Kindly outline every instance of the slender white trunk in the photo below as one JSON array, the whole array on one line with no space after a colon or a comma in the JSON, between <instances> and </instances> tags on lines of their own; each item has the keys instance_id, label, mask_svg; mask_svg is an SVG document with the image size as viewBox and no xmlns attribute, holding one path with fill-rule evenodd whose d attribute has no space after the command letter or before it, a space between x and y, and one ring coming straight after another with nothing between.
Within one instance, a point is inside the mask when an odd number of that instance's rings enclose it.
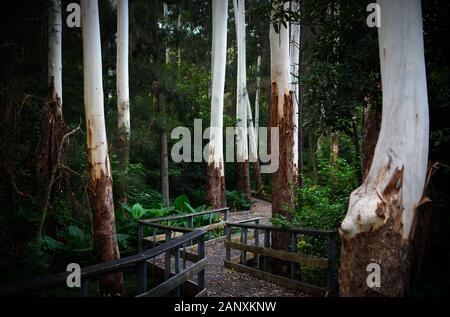
<instances>
[{"instance_id":1,"label":"slender white trunk","mask_svg":"<svg viewBox=\"0 0 450 317\"><path fill-rule=\"evenodd\" d=\"M84 103L86 120L87 148L89 163L89 187L90 205L93 216L93 234L97 259L100 263L120 258L116 236L115 221L112 188L112 176L109 157L104 112L104 101L102 71L102 62L98 2L98 0L81 0L84 83ZM109 294L115 294L123 291L123 274L113 274L102 279L101 286L104 293Z\"/></svg>"},{"instance_id":2,"label":"slender white trunk","mask_svg":"<svg viewBox=\"0 0 450 317\"><path fill-rule=\"evenodd\" d=\"M130 137L130 115L129 84L129 33L128 0L117 0L117 77L117 98L119 137L127 139L125 141L128 145Z\"/></svg>"},{"instance_id":3,"label":"slender white trunk","mask_svg":"<svg viewBox=\"0 0 450 317\"><path fill-rule=\"evenodd\" d=\"M262 56L258 55L257 60L257 75L256 84L255 105L255 140L257 148L258 150L259 138L259 121L260 116L259 112L260 108L260 99L261 79L260 73L261 65L261 57Z\"/></svg>"},{"instance_id":4,"label":"slender white trunk","mask_svg":"<svg viewBox=\"0 0 450 317\"><path fill-rule=\"evenodd\" d=\"M51 0L49 4L49 19L48 58L48 84L51 85L53 80L54 89L53 92L53 97L55 100L59 97L59 103L62 107L62 25L61 4L61 0Z\"/></svg>"},{"instance_id":5,"label":"slender white trunk","mask_svg":"<svg viewBox=\"0 0 450 317\"><path fill-rule=\"evenodd\" d=\"M344 237L351 238L360 233L378 228L384 224L391 216L385 205L395 198L401 210L401 218L403 238L408 238L416 209L422 199L427 168L429 137L429 124L427 90L424 53L421 7L420 0L391 0L380 1L382 21L379 30L379 39L383 95L383 108L381 129L371 168L364 184L351 195L349 210L341 227ZM384 193L388 188L389 182L401 171L403 180L399 180L395 192ZM383 206L382 216L376 215L381 213L378 206Z\"/></svg>"},{"instance_id":6,"label":"slender white trunk","mask_svg":"<svg viewBox=\"0 0 450 317\"><path fill-rule=\"evenodd\" d=\"M224 175L225 177L223 146L223 120L224 98L227 46L228 1L218 0L212 0L213 31L212 44L212 86L211 109L210 134L210 138L208 150L208 189L207 198L210 205L217 208L226 206L225 184Z\"/></svg>"},{"instance_id":7,"label":"slender white trunk","mask_svg":"<svg viewBox=\"0 0 450 317\"><path fill-rule=\"evenodd\" d=\"M226 1L218 0L213 0L213 31L212 54L212 87L211 110L211 130L209 146L208 164L213 164L216 169L220 169L222 177L224 175L223 140L223 119L224 97L225 79L227 47L227 25L228 5Z\"/></svg>"},{"instance_id":8,"label":"slender white trunk","mask_svg":"<svg viewBox=\"0 0 450 317\"><path fill-rule=\"evenodd\" d=\"M294 93L294 98L293 102L294 110L293 108L294 118L294 177L298 177L299 157L299 142L298 138L299 134L299 105L300 97L299 74L300 44L300 36L301 36L299 23L291 23L290 55L291 71L291 89ZM291 10L295 11L299 11L300 5L298 1L291 1Z\"/></svg>"},{"instance_id":9,"label":"slender white trunk","mask_svg":"<svg viewBox=\"0 0 450 317\"><path fill-rule=\"evenodd\" d=\"M271 77L272 83L276 83L278 97L278 105L277 109L279 118L283 116L284 95L289 93L291 89L290 66L289 41L289 27L287 28L280 23L278 27L280 32L278 34L271 23L269 38L270 38L271 60ZM289 3L285 3L286 10L288 9Z\"/></svg>"},{"instance_id":10,"label":"slender white trunk","mask_svg":"<svg viewBox=\"0 0 450 317\"><path fill-rule=\"evenodd\" d=\"M169 12L168 5L167 3L163 3L163 7L164 23L164 28L167 29L168 27L168 18ZM165 50L165 57L166 63L169 63L170 59L170 48L167 46Z\"/></svg>"},{"instance_id":11,"label":"slender white trunk","mask_svg":"<svg viewBox=\"0 0 450 317\"><path fill-rule=\"evenodd\" d=\"M248 126L247 122L248 118L247 115L248 111L247 107L246 72L245 65L246 61L245 50L245 14L243 20L241 8L245 6L245 0L233 0L236 30L237 48L237 84L236 125L237 130L236 145L236 158L238 162L247 162L249 157L248 148Z\"/></svg>"}]
</instances>

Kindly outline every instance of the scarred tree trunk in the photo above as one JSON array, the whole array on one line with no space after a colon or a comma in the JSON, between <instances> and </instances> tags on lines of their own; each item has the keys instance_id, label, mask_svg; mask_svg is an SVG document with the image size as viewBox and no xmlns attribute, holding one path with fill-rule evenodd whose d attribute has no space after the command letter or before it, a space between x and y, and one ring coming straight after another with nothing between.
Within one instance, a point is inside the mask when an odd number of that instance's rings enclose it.
<instances>
[{"instance_id":1,"label":"scarred tree trunk","mask_svg":"<svg viewBox=\"0 0 450 317\"><path fill-rule=\"evenodd\" d=\"M427 89L424 54L421 6L420 0L380 0L382 22L379 31L380 54L383 94L383 104L382 125L372 164L366 179L361 187L352 193L347 214L341 226L340 231L343 242L340 274L341 292L342 296L366 296L376 294L388 296L401 296L406 294L409 288L410 254L415 231L416 213L422 199L427 169L429 126ZM380 286L369 287L367 268L372 263L380 265Z\"/></svg>"},{"instance_id":2,"label":"scarred tree trunk","mask_svg":"<svg viewBox=\"0 0 450 317\"><path fill-rule=\"evenodd\" d=\"M118 133L116 146L120 168L123 177L118 183L116 192L117 196L116 200L119 205L127 201L127 181L126 177L129 159L130 127L130 117L129 84L129 73L128 69L129 45L128 0L118 0L117 3L117 99L118 121Z\"/></svg>"},{"instance_id":3,"label":"scarred tree trunk","mask_svg":"<svg viewBox=\"0 0 450 317\"><path fill-rule=\"evenodd\" d=\"M114 260L120 258L116 236L115 221L112 188L112 179L105 125L101 49L98 4L97 0L81 0L83 44L84 78L84 100L86 119L87 143L87 150L89 162L89 195L93 221L93 234L96 258L99 263ZM123 275L119 273L103 277L100 282L102 293L114 295L123 293Z\"/></svg>"},{"instance_id":4,"label":"scarred tree trunk","mask_svg":"<svg viewBox=\"0 0 450 317\"><path fill-rule=\"evenodd\" d=\"M49 34L48 43L48 84L52 93L52 96L61 115L62 112L62 29L61 0L51 0L49 4L49 21L48 30Z\"/></svg>"},{"instance_id":5,"label":"scarred tree trunk","mask_svg":"<svg viewBox=\"0 0 450 317\"><path fill-rule=\"evenodd\" d=\"M225 78L226 64L227 40L228 2L220 0L213 0L213 33L212 56L212 88L211 111L210 138L208 154L207 183L207 203L215 208L221 208L226 206L226 199L223 148L223 118L224 98Z\"/></svg>"},{"instance_id":6,"label":"scarred tree trunk","mask_svg":"<svg viewBox=\"0 0 450 317\"><path fill-rule=\"evenodd\" d=\"M271 73L272 83L270 117L270 129L279 128L279 167L277 171L272 174L272 216L281 215L289 219L291 218L290 210L294 209L293 188L293 169L294 125L293 100L290 83L289 40L289 29L285 27L280 22L279 27L279 33L277 33L271 24L270 31L271 63ZM288 250L290 243L290 234L274 233L272 239L272 247L276 249L281 249ZM277 260L273 265L274 272L283 275L287 275L288 271L288 264Z\"/></svg>"}]
</instances>

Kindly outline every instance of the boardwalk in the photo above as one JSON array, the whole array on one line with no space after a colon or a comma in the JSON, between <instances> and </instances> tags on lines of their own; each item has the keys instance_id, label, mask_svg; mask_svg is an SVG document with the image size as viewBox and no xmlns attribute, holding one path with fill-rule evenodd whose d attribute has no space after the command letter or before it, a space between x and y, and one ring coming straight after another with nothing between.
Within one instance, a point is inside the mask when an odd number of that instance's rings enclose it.
<instances>
[{"instance_id":1,"label":"boardwalk","mask_svg":"<svg viewBox=\"0 0 450 317\"><path fill-rule=\"evenodd\" d=\"M268 296L279 297L290 297L305 296L305 295L261 280L248 275L232 271L224 267L223 262L225 258L225 249L223 241L218 240L207 243L207 250L208 266L206 270L206 286L208 291L207 296L212 297L264 297ZM243 214L241 213L231 214L230 221L237 221L257 217L261 217L261 224L268 224L271 216L271 204L261 200L255 199L251 212ZM237 253L231 255L239 255Z\"/></svg>"}]
</instances>

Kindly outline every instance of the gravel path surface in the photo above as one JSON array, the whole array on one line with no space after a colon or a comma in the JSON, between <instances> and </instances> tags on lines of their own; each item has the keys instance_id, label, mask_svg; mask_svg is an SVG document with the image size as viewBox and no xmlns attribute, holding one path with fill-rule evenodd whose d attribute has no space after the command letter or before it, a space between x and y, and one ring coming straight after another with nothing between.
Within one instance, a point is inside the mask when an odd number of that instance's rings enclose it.
<instances>
[{"instance_id":1,"label":"gravel path surface","mask_svg":"<svg viewBox=\"0 0 450 317\"><path fill-rule=\"evenodd\" d=\"M225 258L225 249L223 241L212 242L207 244L207 251L208 265L206 271L206 286L208 291L207 296L212 297L305 297L306 295L288 289L253 277L249 275L236 272L225 268L223 263ZM231 214L229 221L239 221L257 217L261 217L260 224L270 224L271 210L271 204L267 202L258 199L254 199L254 203L249 213L241 213ZM233 256L240 255L237 251L231 255Z\"/></svg>"}]
</instances>

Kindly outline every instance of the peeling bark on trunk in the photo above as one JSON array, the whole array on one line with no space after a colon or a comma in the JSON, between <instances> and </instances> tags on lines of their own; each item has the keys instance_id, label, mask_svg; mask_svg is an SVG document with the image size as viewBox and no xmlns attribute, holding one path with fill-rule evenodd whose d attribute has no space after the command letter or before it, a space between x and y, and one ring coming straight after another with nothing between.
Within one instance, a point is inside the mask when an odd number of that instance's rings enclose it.
<instances>
[{"instance_id":1,"label":"peeling bark on trunk","mask_svg":"<svg viewBox=\"0 0 450 317\"><path fill-rule=\"evenodd\" d=\"M293 94L291 90L289 43L289 26L285 27L281 22L279 25L279 32L276 32L272 24L269 32L271 55L271 77L272 81L271 92L270 115L270 128L279 128L279 167L277 171L272 174L272 214L274 217L278 215L285 216L288 220L292 218L290 212L294 207L293 183L294 144L294 121ZM290 235L283 233L274 233L272 237L272 248L288 250L290 243ZM272 265L275 274L279 274L284 276L288 276L288 263L281 261L274 261ZM283 8L288 9L289 3L286 2ZM274 11L278 8L274 7Z\"/></svg>"},{"instance_id":2,"label":"peeling bark on trunk","mask_svg":"<svg viewBox=\"0 0 450 317\"><path fill-rule=\"evenodd\" d=\"M381 130L373 161L367 177L362 186L352 193L347 214L341 225L340 232L343 241L341 267L340 272L341 296L370 296L376 294L387 296L401 296L407 294L409 285L410 257L415 230L417 208L421 205L427 171L429 132L428 103L423 40L422 17L420 0L379 0L383 19L379 31L380 54L383 94L383 109ZM366 281L368 277L367 266L372 263L380 264L381 285L370 288Z\"/></svg>"},{"instance_id":3,"label":"peeling bark on trunk","mask_svg":"<svg viewBox=\"0 0 450 317\"><path fill-rule=\"evenodd\" d=\"M101 48L98 5L97 0L81 0L84 77L84 102L86 118L87 142L87 151L89 162L89 184L88 190L93 221L93 234L96 258L99 263L115 260L120 258L116 237L115 220L112 189L112 180L105 124ZM122 294L124 290L122 273L118 273L103 277L100 281L101 292L106 295Z\"/></svg>"},{"instance_id":4,"label":"peeling bark on trunk","mask_svg":"<svg viewBox=\"0 0 450 317\"><path fill-rule=\"evenodd\" d=\"M211 108L210 139L208 153L207 184L207 201L209 205L215 208L221 208L226 206L225 176L223 150L223 118L224 96L226 64L227 44L228 1L213 0L213 23L212 58L212 87Z\"/></svg>"},{"instance_id":5,"label":"peeling bark on trunk","mask_svg":"<svg viewBox=\"0 0 450 317\"><path fill-rule=\"evenodd\" d=\"M276 172L272 174L272 217L280 215L290 220L292 216L291 212L294 208L294 202L293 187L294 182L293 165L293 152L294 136L293 115L292 92L283 96L284 102L283 107L282 116L279 115L278 105L279 93L276 83L272 83L272 96L270 114L270 127L279 127L279 168ZM290 245L290 235L285 233L274 233L272 237L272 248L279 249L288 250ZM286 262L280 261L274 261L273 266L274 272L284 276L288 274L288 266Z\"/></svg>"},{"instance_id":6,"label":"peeling bark on trunk","mask_svg":"<svg viewBox=\"0 0 450 317\"><path fill-rule=\"evenodd\" d=\"M214 165L208 165L207 170L208 183L207 198L208 205L216 209L226 207L226 197L225 182L225 178L222 174L223 167L221 166L215 169Z\"/></svg>"}]
</instances>

